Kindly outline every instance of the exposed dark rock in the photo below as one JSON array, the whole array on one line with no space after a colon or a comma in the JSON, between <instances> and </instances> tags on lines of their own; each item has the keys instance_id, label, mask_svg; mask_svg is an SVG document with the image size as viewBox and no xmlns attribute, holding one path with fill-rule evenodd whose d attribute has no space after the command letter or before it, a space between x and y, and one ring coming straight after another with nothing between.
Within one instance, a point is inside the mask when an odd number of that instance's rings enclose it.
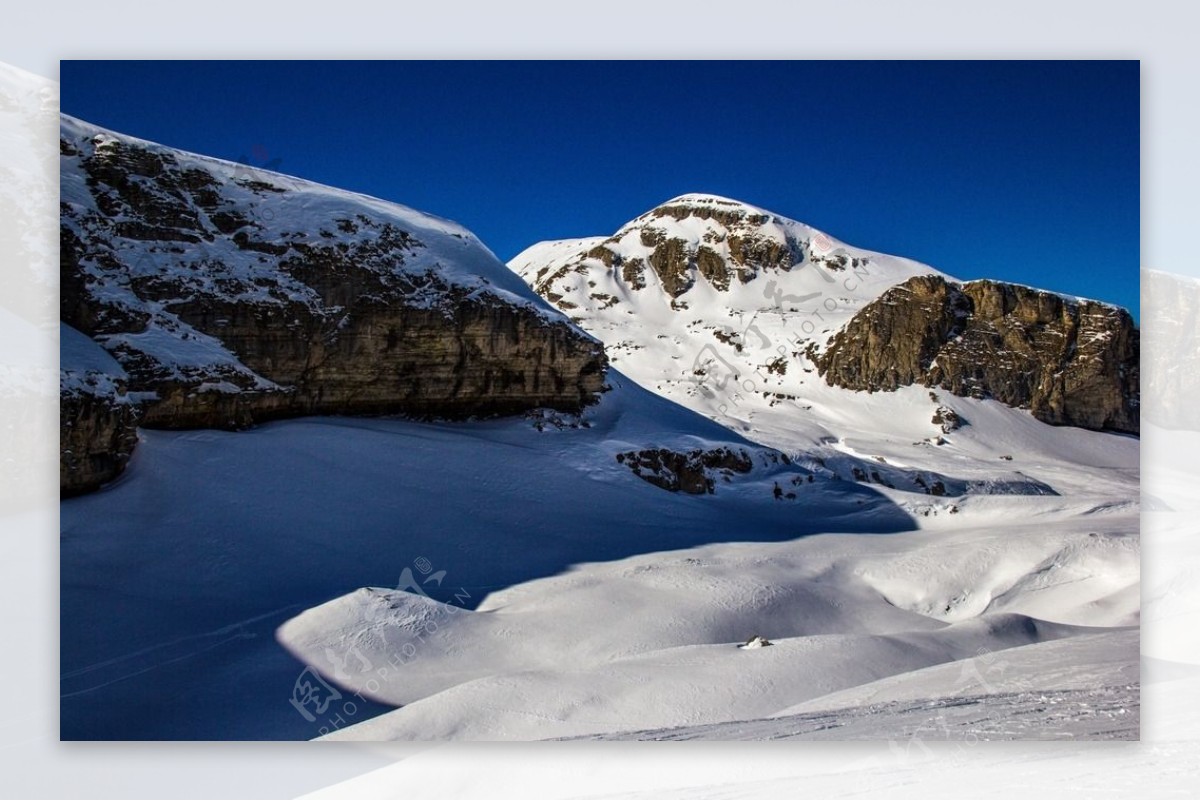
<instances>
[{"instance_id":1,"label":"exposed dark rock","mask_svg":"<svg viewBox=\"0 0 1200 801\"><path fill-rule=\"evenodd\" d=\"M959 415L953 410L944 406L937 406L931 420L933 424L939 426L943 433L950 433L958 429L963 425L963 421Z\"/></svg>"},{"instance_id":2,"label":"exposed dark rock","mask_svg":"<svg viewBox=\"0 0 1200 801\"><path fill-rule=\"evenodd\" d=\"M1029 409L1037 419L1052 424L1135 433L1139 432L1139 332L1127 311L1094 301L1074 300L1032 288L984 280L957 285L936 276L917 276L893 288L858 312L821 354L813 353L819 371L831 385L870 391L889 391L911 384L939 387L963 396L990 397L1012 406Z\"/></svg>"},{"instance_id":3,"label":"exposed dark rock","mask_svg":"<svg viewBox=\"0 0 1200 801\"><path fill-rule=\"evenodd\" d=\"M136 445L137 412L134 406L116 397L80 391L60 394L60 493L65 497L91 491L116 477L122 472Z\"/></svg>"},{"instance_id":4,"label":"exposed dark rock","mask_svg":"<svg viewBox=\"0 0 1200 801\"><path fill-rule=\"evenodd\" d=\"M639 220L642 225L641 240L644 246L655 248L648 260L658 275L666 292L675 298L692 287L695 273L701 275L719 290L728 290L734 274L745 284L762 270L788 270L805 259L805 242L789 239L782 242L762 233L761 227L772 221L769 215L749 212L740 205L721 206L713 201L705 204L685 203L660 206ZM724 241L728 249L728 258L723 258L714 248L701 244L694 247L679 239L668 239L653 225L656 220L670 218L678 221L689 217L716 221L727 231L714 241Z\"/></svg>"},{"instance_id":5,"label":"exposed dark rock","mask_svg":"<svg viewBox=\"0 0 1200 801\"><path fill-rule=\"evenodd\" d=\"M625 261L622 267L622 279L631 288L637 290L646 288L645 274L645 262L641 259L636 258Z\"/></svg>"},{"instance_id":6,"label":"exposed dark rock","mask_svg":"<svg viewBox=\"0 0 1200 801\"><path fill-rule=\"evenodd\" d=\"M60 490L64 496L90 491L117 477L124 468L137 442L136 426L139 422L137 408L127 393L127 374L116 361L95 342L68 326L60 324Z\"/></svg>"},{"instance_id":7,"label":"exposed dark rock","mask_svg":"<svg viewBox=\"0 0 1200 801\"><path fill-rule=\"evenodd\" d=\"M656 243L653 252L649 255L648 261L660 278L664 290L672 297L677 297L691 288L694 280L690 268L693 262L694 256L685 240L677 238L670 238ZM643 235L643 242L647 239Z\"/></svg>"},{"instance_id":8,"label":"exposed dark rock","mask_svg":"<svg viewBox=\"0 0 1200 801\"><path fill-rule=\"evenodd\" d=\"M736 452L726 447L707 451L698 449L682 453L663 448L621 453L616 456L618 462L628 467L637 476L654 485L673 492L682 492L690 494L713 494L716 488L713 474L727 476L732 473L748 473L754 467L749 454L744 450Z\"/></svg>"}]
</instances>

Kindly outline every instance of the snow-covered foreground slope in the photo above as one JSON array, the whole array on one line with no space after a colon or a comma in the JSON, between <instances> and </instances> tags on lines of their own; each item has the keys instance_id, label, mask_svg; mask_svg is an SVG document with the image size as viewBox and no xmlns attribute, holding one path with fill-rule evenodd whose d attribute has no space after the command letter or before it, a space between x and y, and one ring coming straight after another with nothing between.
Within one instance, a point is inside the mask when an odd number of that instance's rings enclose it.
<instances>
[{"instance_id":1,"label":"snow-covered foreground slope","mask_svg":"<svg viewBox=\"0 0 1200 801\"><path fill-rule=\"evenodd\" d=\"M1140 724L1140 671L1138 661L1139 639L1137 629L1121 629L1016 647L998 652L983 650L962 660L904 673L818 698L760 719L605 735L597 739L662 740L891 740L912 746L935 740L1138 740Z\"/></svg>"},{"instance_id":2,"label":"snow-covered foreground slope","mask_svg":"<svg viewBox=\"0 0 1200 801\"><path fill-rule=\"evenodd\" d=\"M995 495L970 493L951 500L872 486L909 514L917 530L885 536L837 532L780 543L745 542L745 527L728 531L723 541L691 549L641 555L610 563L575 565L569 573L493 592L474 610L384 588L363 589L304 613L280 628L279 638L307 662L353 691L404 708L351 728L325 727L337 739L539 739L724 722L771 715L801 702L896 675L902 685L913 671L1060 637L1089 636L1095 626L1136 626L1139 614L1136 439L1053 429L999 405L978 404L982 432L990 430L1025 463L1031 478L1061 489L1060 495ZM1036 690L1063 690L1051 677L1073 673L1080 653L1068 648L1048 653L1058 672L1036 668L1025 673L1047 677ZM1113 663L1126 672L1137 669L1136 632L1111 641ZM858 727L861 736L897 736L919 716L915 710L889 724L873 721ZM807 518L824 501L801 494L797 501L779 501ZM776 644L753 651L735 647L757 633ZM1136 732L1135 718L1104 736L1127 737ZM1032 725L1007 729L1007 736L1029 737ZM1083 698L1071 698L1067 707L1086 717ZM1121 697L1136 696L1135 677L1122 685ZM600 520L609 513L592 507L588 516ZM935 693L954 688L917 683ZM939 466L947 473L959 465L949 459ZM668 516L659 516L659 527L674 527ZM715 727L711 736L721 739L729 730Z\"/></svg>"},{"instance_id":3,"label":"snow-covered foreground slope","mask_svg":"<svg viewBox=\"0 0 1200 801\"><path fill-rule=\"evenodd\" d=\"M810 505L774 502L771 485L799 468L768 460L771 453L612 374L615 389L574 428L571 418L552 415L469 423L423 423L394 419L304 418L242 431L139 432L142 440L124 476L98 492L62 503L62 730L64 738L291 738L316 736L318 731L287 702L302 666L274 641L273 628L294 614L365 586L395 586L403 571L447 571L441 586L424 585L433 595L474 607L490 592L562 572L574 565L727 540L781 541L817 531L844 530L887 532L912 528L911 516L872 489L827 478L806 485ZM633 447L707 448L718 444L748 451L755 467L702 497L670 493L634 476L614 455Z\"/></svg>"},{"instance_id":4,"label":"snow-covered foreground slope","mask_svg":"<svg viewBox=\"0 0 1200 801\"><path fill-rule=\"evenodd\" d=\"M331 736L354 739L537 739L660 727L740 720L773 714L802 702L936 664L990 657L1002 649L1093 632L1077 622L1115 626L1136 624L1138 615L1136 519L1126 518L1121 532L1099 535L1084 523L1004 525L1016 506L968 514L981 528L940 527L888 536L845 534L815 536L784 543L724 543L576 568L569 573L492 594L473 612L403 592L364 589L296 617L280 629L280 638L326 675L377 699L406 707ZM1113 643L1112 661L1137 670L1136 633ZM755 650L735 647L755 633L766 635L773 645ZM1064 650L1058 674L1075 672L1074 651ZM1038 689L1059 688L1048 672Z\"/></svg>"},{"instance_id":5,"label":"snow-covered foreground slope","mask_svg":"<svg viewBox=\"0 0 1200 801\"><path fill-rule=\"evenodd\" d=\"M469 423L426 423L389 419L306 418L237 432L147 432L126 474L107 489L62 504L62 731L64 738L298 738L357 723L398 703L410 705L343 734L354 737L549 737L732 720L772 713L818 695L978 652L1072 634L1072 626L1129 625L1138 619L1136 512L1102 503L1107 484L1090 495L915 497L824 475L797 488L797 501L776 500L771 489L803 468L770 461L762 449L612 373L613 390L580 420L551 416ZM614 454L645 446L745 449L754 455L754 470L699 496L668 492L634 476ZM339 704L308 720L290 702L307 663L342 694ZM1083 472L1100 479L1109 471L1074 467L1046 456L1044 477ZM733 647L755 633L779 643L753 652ZM1014 432L1040 423L1006 408Z\"/></svg>"},{"instance_id":6,"label":"snow-covered foreground slope","mask_svg":"<svg viewBox=\"0 0 1200 801\"><path fill-rule=\"evenodd\" d=\"M802 748L761 742L732 756L726 748L719 758L699 758L697 749L585 748L542 744L555 751L551 760L515 757L512 751L465 744L428 748L384 768L315 793L310 797L406 797L417 786L422 794L444 797L479 795L545 798L568 797L692 798L845 797L961 798L965 788L1001 787L1013 797L1188 797L1192 785L1182 779L1200 771L1200 725L1194 712L1200 702L1200 641L1197 637L1200 548L1194 515L1200 508L1195 490L1200 432L1167 429L1147 425L1144 532L1149 558L1143 568L1145 591L1142 670L1139 706L1146 710L1141 743L1087 743L1074 728L1069 742L982 744L979 723L1034 723L1021 736L1033 738L1072 690L1039 693L1024 709L1043 713L1012 716L1019 706L985 695L985 703L937 704L927 717L918 704L907 705L890 690L922 674L911 674L869 685L840 697L866 706L845 708L825 734L835 739L859 735L888 742L831 744ZM1107 647L1106 638L1132 638L1133 634L1116 631L1102 636L1056 640L1045 645L997 652L989 662L977 657L972 671L954 663L928 671L950 671L956 692L967 694L980 674L993 687L1006 686L1008 676L1023 677L1024 655L1062 648L1095 648L1090 660L1069 655L1057 668L1039 661L1030 685L1010 688L1020 692L1050 683L1038 681L1043 671L1055 671L1055 683L1063 687L1120 686L1138 661L1130 656L1127 668L1109 661L1120 649ZM1107 708L1128 726L1134 707ZM713 737L750 737L731 724ZM939 691L923 678L912 698ZM1079 722L1101 719L1075 702ZM869 719L872 701L886 714ZM901 710L912 715L907 722L896 718ZM805 738L817 739L824 733L811 730ZM777 724L769 736L787 732Z\"/></svg>"}]
</instances>

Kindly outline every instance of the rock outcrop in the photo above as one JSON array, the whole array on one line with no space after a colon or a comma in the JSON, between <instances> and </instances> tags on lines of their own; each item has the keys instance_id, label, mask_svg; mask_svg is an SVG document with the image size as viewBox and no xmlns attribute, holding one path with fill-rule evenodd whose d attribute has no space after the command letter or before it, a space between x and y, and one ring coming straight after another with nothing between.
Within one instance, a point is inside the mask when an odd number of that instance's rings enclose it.
<instances>
[{"instance_id":1,"label":"rock outcrop","mask_svg":"<svg viewBox=\"0 0 1200 801\"><path fill-rule=\"evenodd\" d=\"M915 384L941 388L962 396L989 397L1012 406L1029 409L1037 419L1052 424L1131 433L1139 432L1139 332L1128 312L1114 306L986 279L958 284L937 276L917 276L893 288L859 311L832 339L822 352L811 351L819 372L831 385L866 391L888 391Z\"/></svg>"},{"instance_id":2,"label":"rock outcrop","mask_svg":"<svg viewBox=\"0 0 1200 801\"><path fill-rule=\"evenodd\" d=\"M84 392L60 395L60 492L65 497L91 491L118 476L124 468L136 445L136 412L132 405L109 396Z\"/></svg>"},{"instance_id":3,"label":"rock outcrop","mask_svg":"<svg viewBox=\"0 0 1200 801\"><path fill-rule=\"evenodd\" d=\"M398 413L455 418L509 414L541 407L577 412L602 390L606 362L602 345L541 301L464 228L405 207L120 136L64 116L61 132L61 320L98 342L121 364L140 425L165 428L234 427L293 415ZM64 441L90 437L89 454L119 464L120 452L112 449L115 418L95 404L63 402Z\"/></svg>"},{"instance_id":4,"label":"rock outcrop","mask_svg":"<svg viewBox=\"0 0 1200 801\"><path fill-rule=\"evenodd\" d=\"M120 475L132 453L137 441L137 410L127 392L127 374L98 344L66 325L60 325L60 490L64 497L90 491Z\"/></svg>"},{"instance_id":5,"label":"rock outcrop","mask_svg":"<svg viewBox=\"0 0 1200 801\"><path fill-rule=\"evenodd\" d=\"M715 476L727 478L734 473L748 474L754 466L750 456L745 450L735 452L728 448L705 450L698 449L683 453L661 448L616 454L616 460L630 469L636 476L654 485L672 492L683 492L689 494L713 494L715 490ZM772 454L778 459L788 460L784 454Z\"/></svg>"}]
</instances>

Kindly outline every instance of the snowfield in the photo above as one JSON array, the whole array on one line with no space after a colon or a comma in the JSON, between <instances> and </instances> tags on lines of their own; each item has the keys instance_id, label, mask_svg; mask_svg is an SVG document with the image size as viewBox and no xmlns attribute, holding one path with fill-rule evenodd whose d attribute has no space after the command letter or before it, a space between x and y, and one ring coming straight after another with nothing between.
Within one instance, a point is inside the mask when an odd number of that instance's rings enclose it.
<instances>
[{"instance_id":1,"label":"snowfield","mask_svg":"<svg viewBox=\"0 0 1200 801\"><path fill-rule=\"evenodd\" d=\"M686 448L721 444L759 455L768 451L612 375L616 389L577 427L553 414L475 423L424 423L391 419L308 418L267 424L244 432L146 430L125 474L103 490L62 502L62 709L64 737L143 737L288 738L317 736L318 731L287 703L302 665L274 642L273 629L292 615L364 586L395 587L403 570L421 558L446 574L442 599L464 590L472 607L493 590L560 573L578 562L620 559L640 552L672 550L739 537L778 541L853 524L865 531L896 531L911 527L909 515L872 489L844 480L812 483L813 511L772 501L771 486L787 465L764 465L703 497L671 494L636 477L613 456L637 444Z\"/></svg>"},{"instance_id":2,"label":"snowfield","mask_svg":"<svg viewBox=\"0 0 1200 801\"><path fill-rule=\"evenodd\" d=\"M393 419L304 418L237 432L146 432L126 474L104 490L62 503L63 736L121 736L135 714L142 737L534 739L725 723L773 715L800 703L895 676L1021 646L1093 636L1098 625L1126 631L1139 617L1135 439L1081 432L1073 463L1014 450L1032 477L1054 484L1061 475L1098 482L1090 494L925 496L828 477L800 485L796 501L773 499L772 487L800 467L766 463L764 449L613 374L614 390L578 420L554 415L462 423L425 423ZM701 496L670 493L635 477L613 454L647 443L678 448L726 446L755 453L756 468ZM288 702L306 664L342 694L342 704L309 721ZM1014 437L1047 428L1022 412L997 407ZM1137 666L1136 635L1112 642L1126 665ZM774 645L747 651L736 646L759 633ZM1111 503L1120 476L1128 490L1124 503ZM114 639L107 621L120 618L126 635ZM985 404L962 401L975 414Z\"/></svg>"},{"instance_id":3,"label":"snowfield","mask_svg":"<svg viewBox=\"0 0 1200 801\"><path fill-rule=\"evenodd\" d=\"M587 739L646 740L876 740L885 739L910 744L940 740L1137 740L1140 721L1140 671L1137 661L1138 631L1122 629L1111 632L1079 635L1063 640L1037 643L998 652L985 651L972 658L904 673L806 702L761 719L594 736Z\"/></svg>"},{"instance_id":4,"label":"snowfield","mask_svg":"<svg viewBox=\"0 0 1200 801\"><path fill-rule=\"evenodd\" d=\"M631 721L655 720L663 728L775 715L790 707L897 675L899 690L921 687L920 702L972 692L1012 693L1020 673L1026 690L1098 690L1086 660L1105 664L1132 716L1118 731L1136 734L1137 631L1137 576L1136 519L1123 532L1100 536L1083 521L1048 534L1043 524L958 530L935 529L883 536L852 534L811 536L785 543L718 544L576 568L570 573L491 594L474 612L404 592L365 589L304 613L280 628L280 638L322 671L372 698L404 706L395 712L328 736L340 739L535 739L628 731ZM1091 650L1003 651L1061 638L1092 642ZM973 587L983 595L975 616L949 609ZM745 651L737 645L758 631L768 633L772 646ZM918 681L914 670L955 662L934 681ZM1081 619L1116 627L1117 638L1077 624ZM731 730L717 726L709 733L722 740ZM883 583L905 606L877 590ZM392 654L403 655L400 666L388 663Z\"/></svg>"}]
</instances>

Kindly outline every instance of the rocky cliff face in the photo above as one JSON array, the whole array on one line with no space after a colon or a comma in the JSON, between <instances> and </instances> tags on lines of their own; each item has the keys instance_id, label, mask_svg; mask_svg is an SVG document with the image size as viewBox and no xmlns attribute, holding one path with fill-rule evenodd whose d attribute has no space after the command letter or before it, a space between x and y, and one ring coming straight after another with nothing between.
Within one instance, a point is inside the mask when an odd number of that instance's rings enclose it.
<instances>
[{"instance_id":1,"label":"rocky cliff face","mask_svg":"<svg viewBox=\"0 0 1200 801\"><path fill-rule=\"evenodd\" d=\"M136 413L134 407L113 397L85 392L65 393L60 398L60 491L64 497L91 491L118 476L128 461L136 444Z\"/></svg>"},{"instance_id":2,"label":"rocky cliff face","mask_svg":"<svg viewBox=\"0 0 1200 801\"><path fill-rule=\"evenodd\" d=\"M963 396L990 397L1012 406L1028 408L1036 418L1048 423L1132 433L1139 432L1139 332L1127 311L1094 301L1068 299L1053 293L987 280L957 284L938 276L917 276L893 288L859 311L819 354L812 350L818 371L830 384L857 390L886 391L913 384L939 387Z\"/></svg>"},{"instance_id":3,"label":"rocky cliff face","mask_svg":"<svg viewBox=\"0 0 1200 801\"><path fill-rule=\"evenodd\" d=\"M606 363L602 346L545 305L466 230L454 224L397 205L120 136L65 117L61 129L61 320L100 343L121 365L142 426L158 427L235 427L270 418L306 414L402 413L451 417L505 414L541 407L575 412L602 388ZM90 453L113 455L114 430L96 407L63 400L63 439L91 439Z\"/></svg>"},{"instance_id":4,"label":"rocky cliff face","mask_svg":"<svg viewBox=\"0 0 1200 801\"><path fill-rule=\"evenodd\" d=\"M91 339L62 323L60 328L60 490L64 496L87 492L116 477L124 468L136 445L137 410L127 391L128 376L116 361Z\"/></svg>"}]
</instances>

